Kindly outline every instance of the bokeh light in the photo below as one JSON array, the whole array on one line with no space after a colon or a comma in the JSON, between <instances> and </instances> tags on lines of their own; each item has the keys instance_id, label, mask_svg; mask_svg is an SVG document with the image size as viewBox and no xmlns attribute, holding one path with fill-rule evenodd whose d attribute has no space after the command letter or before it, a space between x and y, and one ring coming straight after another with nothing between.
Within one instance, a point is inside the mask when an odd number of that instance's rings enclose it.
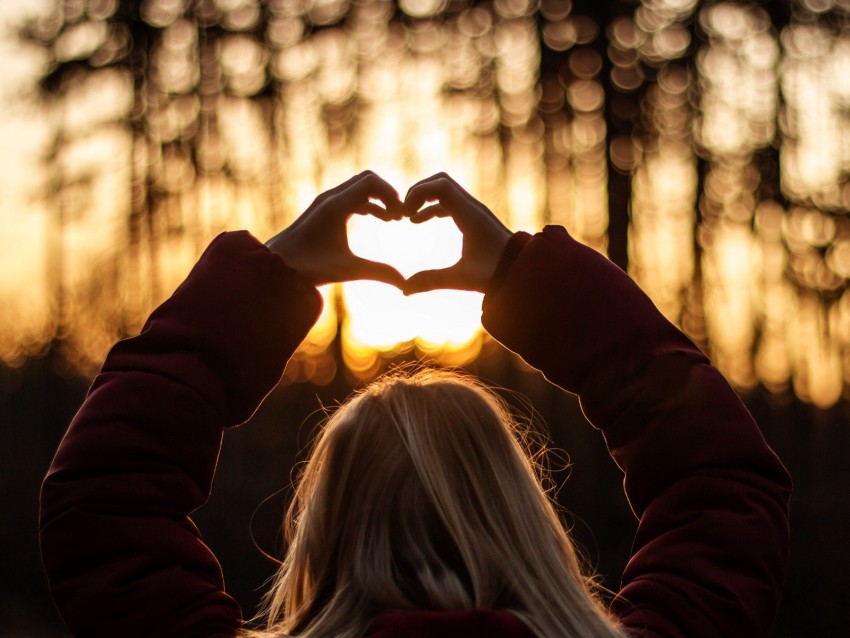
<instances>
[{"instance_id":1,"label":"bokeh light","mask_svg":"<svg viewBox=\"0 0 850 638\"><path fill-rule=\"evenodd\" d=\"M517 230L537 230L547 223L563 224L580 240L619 261L669 318L694 339L737 387L789 391L824 408L846 396L850 385L850 179L850 4L844 0L799 0L781 12L770 4L660 0L605 5L555 1L377 0L144 0L49 0L8 11L0 47L9 79L1 94L4 190L0 218L16 231L0 237L0 359L11 367L52 349L71 370L92 373L114 339L137 331L150 309L174 289L214 234L243 227L265 240L294 219L319 192L366 168L379 172L401 191L430 174L446 170ZM486 339L479 321L481 296L452 290L407 297L388 286L369 281L323 287L326 310L287 370L287 379L328 383L343 369L364 379L377 373L387 360L412 352L459 365L474 360ZM348 231L354 251L395 264L404 274L452 263L459 255L461 237L448 219L416 227L355 216Z\"/></svg>"}]
</instances>

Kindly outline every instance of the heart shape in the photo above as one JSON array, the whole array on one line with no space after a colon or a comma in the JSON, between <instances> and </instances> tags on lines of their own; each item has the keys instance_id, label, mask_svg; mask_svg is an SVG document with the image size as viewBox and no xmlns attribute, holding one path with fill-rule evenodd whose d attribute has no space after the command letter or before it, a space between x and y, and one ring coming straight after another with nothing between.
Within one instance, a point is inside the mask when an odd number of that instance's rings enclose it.
<instances>
[{"instance_id":1,"label":"heart shape","mask_svg":"<svg viewBox=\"0 0 850 638\"><path fill-rule=\"evenodd\" d=\"M364 171L338 186L319 195L303 214L266 244L306 281L314 285L361 279L380 281L394 285L408 295L440 288L463 290L484 291L493 274L511 233L493 213L443 172L414 184L402 201L394 188L372 171ZM369 221L353 221L354 241L350 242L348 225L352 217L375 218L384 222L397 222L395 231L380 230ZM423 234L424 224L433 220L431 230ZM369 259L354 252L371 253L377 259ZM406 221L420 227L414 231ZM355 230L365 223L366 231ZM398 269L386 262L396 262Z\"/></svg>"},{"instance_id":2,"label":"heart shape","mask_svg":"<svg viewBox=\"0 0 850 638\"><path fill-rule=\"evenodd\" d=\"M456 263L461 257L463 237L453 220L449 218L436 218L420 224L415 224L406 219L398 221L384 221L369 215L356 215L351 218L347 225L348 244L352 252L357 256L387 264L395 268L406 278L425 270L446 268Z\"/></svg>"}]
</instances>

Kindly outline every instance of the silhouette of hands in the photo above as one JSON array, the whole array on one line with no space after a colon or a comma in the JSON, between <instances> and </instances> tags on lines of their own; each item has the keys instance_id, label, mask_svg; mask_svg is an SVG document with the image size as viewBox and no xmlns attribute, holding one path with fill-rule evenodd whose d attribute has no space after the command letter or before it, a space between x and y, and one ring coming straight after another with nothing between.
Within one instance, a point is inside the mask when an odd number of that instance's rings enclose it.
<instances>
[{"instance_id":1,"label":"silhouette of hands","mask_svg":"<svg viewBox=\"0 0 850 638\"><path fill-rule=\"evenodd\" d=\"M396 269L386 264L369 260L353 254L348 243L346 223L353 214L369 214L386 221L403 219L402 204L395 189L372 171L364 171L336 187L319 195L302 215L288 227L266 242L266 246L313 285L362 279L377 280L403 289L404 278ZM384 208L369 200L376 199L383 203Z\"/></svg>"},{"instance_id":2,"label":"silhouette of hands","mask_svg":"<svg viewBox=\"0 0 850 638\"><path fill-rule=\"evenodd\" d=\"M473 197L445 173L439 173L419 182L409 189L405 201L401 202L395 189L372 171L364 171L336 187L320 194L302 215L288 227L266 242L267 246L312 285L366 279L389 283L401 289L405 295L446 288L483 292L495 271L502 253L512 233L487 207ZM346 224L353 214L370 214L384 221L399 220L406 216L416 225L437 217L451 217L463 236L461 256L457 263L447 268L420 271L406 280L396 269L387 264L366 259L354 254L349 247ZM371 200L379 200L384 206L379 206Z\"/></svg>"},{"instance_id":3,"label":"silhouette of hands","mask_svg":"<svg viewBox=\"0 0 850 638\"><path fill-rule=\"evenodd\" d=\"M484 205L473 197L445 173L440 173L419 182L409 189L404 202L406 213L415 225L436 217L451 217L463 235L462 253L457 263L447 268L421 271L413 275L404 282L402 289L405 295L445 288L484 292L498 264L505 246L512 235L511 231ZM423 208L427 202L437 202Z\"/></svg>"}]
</instances>

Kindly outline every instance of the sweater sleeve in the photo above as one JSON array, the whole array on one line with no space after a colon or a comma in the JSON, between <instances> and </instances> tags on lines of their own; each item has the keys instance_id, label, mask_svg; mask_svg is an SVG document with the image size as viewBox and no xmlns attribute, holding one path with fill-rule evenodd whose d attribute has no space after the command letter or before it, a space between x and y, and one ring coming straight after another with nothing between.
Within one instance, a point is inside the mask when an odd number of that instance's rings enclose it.
<instances>
[{"instance_id":1,"label":"sweater sleeve","mask_svg":"<svg viewBox=\"0 0 850 638\"><path fill-rule=\"evenodd\" d=\"M54 599L75 636L233 636L240 624L242 615L235 601L226 594L219 564L188 517L209 495L224 428L245 422L280 378L285 363L317 318L322 301L316 289L300 282L294 271L246 232L220 234L173 295L152 313L139 336L115 344L59 447L41 490L41 555Z\"/></svg>"},{"instance_id":2,"label":"sweater sleeve","mask_svg":"<svg viewBox=\"0 0 850 638\"><path fill-rule=\"evenodd\" d=\"M585 416L602 431L612 457L624 473L625 491L640 524L613 609L630 635L699 637L766 636L777 613L787 560L789 540L788 521L789 476L736 394L702 352L668 321L625 273L599 254L571 238L563 228L549 227L526 242L497 290L485 297L483 324L492 335L565 390L578 394Z\"/></svg>"}]
</instances>

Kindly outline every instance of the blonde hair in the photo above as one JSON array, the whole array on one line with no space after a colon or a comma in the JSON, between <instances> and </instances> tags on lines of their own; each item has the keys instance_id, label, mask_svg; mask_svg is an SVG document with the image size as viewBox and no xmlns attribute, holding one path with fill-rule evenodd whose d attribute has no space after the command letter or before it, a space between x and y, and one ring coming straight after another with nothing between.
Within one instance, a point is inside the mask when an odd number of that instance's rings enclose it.
<instances>
[{"instance_id":1,"label":"blonde hair","mask_svg":"<svg viewBox=\"0 0 850 638\"><path fill-rule=\"evenodd\" d=\"M574 548L542 483L538 464L518 439L518 425L504 401L474 378L445 370L422 369L411 372L396 372L377 380L340 407L328 420L305 467L285 522L288 552L266 596L263 614L268 631L310 637L362 637L373 617L385 610L456 610L480 608L508 610L517 616L538 636L623 636L598 599L594 581L582 575Z\"/></svg>"}]
</instances>

